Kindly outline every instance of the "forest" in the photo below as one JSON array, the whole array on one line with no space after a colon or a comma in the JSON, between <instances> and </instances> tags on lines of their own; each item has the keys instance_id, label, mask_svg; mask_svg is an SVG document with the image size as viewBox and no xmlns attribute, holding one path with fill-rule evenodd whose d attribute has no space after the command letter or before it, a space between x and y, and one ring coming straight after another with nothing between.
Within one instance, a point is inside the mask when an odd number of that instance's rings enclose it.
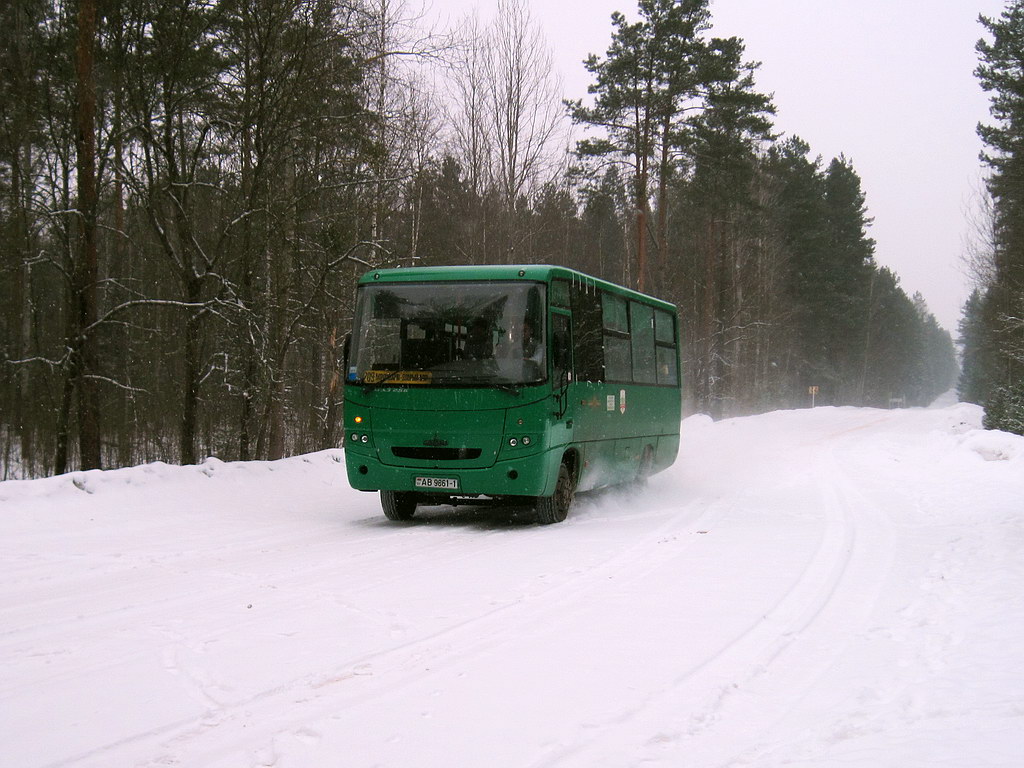
<instances>
[{"instance_id":1,"label":"forest","mask_svg":"<svg viewBox=\"0 0 1024 768\"><path fill-rule=\"evenodd\" d=\"M564 94L526 0L500 0L493 23L469 17L455 29L434 30L410 0L17 0L0 10L0 480L149 462L270 459L339 445L343 397L339 380L342 343L352 319L355 280L370 268L419 265L552 263L568 266L674 301L679 309L685 411L723 417L810 405L809 386L818 387L817 405L922 406L950 387L958 372L953 344L920 297L906 295L896 274L875 262L868 203L850 158L822 158L802 139L775 131L773 98L759 91L742 39L713 37L709 0L643 0L610 18L607 50L588 57L589 94ZM961 328L968 354L995 361L974 397L990 398L997 384L1020 380L1022 330L1020 177L1016 152L1024 102L1017 94L983 136L991 148L994 248L978 259L985 277ZM997 42L981 47L983 84L1005 95L1022 36L1020 3L1012 3L1011 17L988 25Z\"/></svg>"},{"instance_id":2,"label":"forest","mask_svg":"<svg viewBox=\"0 0 1024 768\"><path fill-rule=\"evenodd\" d=\"M960 343L962 347L962 371L958 385L959 399L985 406L985 427L1024 435L1024 183L1024 81L1024 1L1012 0L998 19L980 17L987 36L976 44L980 62L975 72L982 88L989 94L992 123L979 125L978 132L986 147L982 159L988 172L986 204L978 217L976 242L966 256L976 288L966 304L960 326Z\"/></svg>"}]
</instances>

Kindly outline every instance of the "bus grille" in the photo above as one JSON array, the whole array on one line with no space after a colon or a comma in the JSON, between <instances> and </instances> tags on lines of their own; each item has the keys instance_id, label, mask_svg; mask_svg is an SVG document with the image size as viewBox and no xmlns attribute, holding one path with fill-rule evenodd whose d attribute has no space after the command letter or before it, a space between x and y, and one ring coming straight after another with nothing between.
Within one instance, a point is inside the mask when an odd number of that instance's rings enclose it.
<instances>
[{"instance_id":1,"label":"bus grille","mask_svg":"<svg viewBox=\"0 0 1024 768\"><path fill-rule=\"evenodd\" d=\"M392 454L399 458L432 461L442 461L473 460L479 458L482 449L477 448L411 447L391 447Z\"/></svg>"}]
</instances>

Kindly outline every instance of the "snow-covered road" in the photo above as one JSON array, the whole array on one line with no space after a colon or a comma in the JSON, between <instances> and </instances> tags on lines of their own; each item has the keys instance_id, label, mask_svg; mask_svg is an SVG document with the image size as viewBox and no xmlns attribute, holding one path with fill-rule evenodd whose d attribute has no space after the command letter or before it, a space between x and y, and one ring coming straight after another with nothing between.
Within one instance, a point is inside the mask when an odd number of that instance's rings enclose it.
<instances>
[{"instance_id":1,"label":"snow-covered road","mask_svg":"<svg viewBox=\"0 0 1024 768\"><path fill-rule=\"evenodd\" d=\"M814 409L713 422L703 416L684 420L680 460L643 490L581 495L566 523L538 528L525 512L439 508L421 511L409 525L386 522L373 495L349 491L339 450L271 463L148 466L0 485L0 764L17 768L42 766L361 767L721 766L1014 767L1024 762L1024 438L979 430L980 411L971 405L926 410Z\"/></svg>"}]
</instances>

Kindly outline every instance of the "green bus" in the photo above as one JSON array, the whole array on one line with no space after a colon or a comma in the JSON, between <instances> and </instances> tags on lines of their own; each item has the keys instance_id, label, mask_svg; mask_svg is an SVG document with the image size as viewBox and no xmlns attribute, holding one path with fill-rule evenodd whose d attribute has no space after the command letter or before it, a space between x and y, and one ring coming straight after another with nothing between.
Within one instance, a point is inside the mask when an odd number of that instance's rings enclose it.
<instances>
[{"instance_id":1,"label":"green bus","mask_svg":"<svg viewBox=\"0 0 1024 768\"><path fill-rule=\"evenodd\" d=\"M384 514L391 520L411 519L418 505L505 503L533 505L540 523L564 521L576 491L641 480L672 465L678 452L681 408L678 321L674 305L567 268L531 265L398 268L373 270L359 280L353 330L345 351L345 456L349 483L358 490L379 491Z\"/></svg>"}]
</instances>

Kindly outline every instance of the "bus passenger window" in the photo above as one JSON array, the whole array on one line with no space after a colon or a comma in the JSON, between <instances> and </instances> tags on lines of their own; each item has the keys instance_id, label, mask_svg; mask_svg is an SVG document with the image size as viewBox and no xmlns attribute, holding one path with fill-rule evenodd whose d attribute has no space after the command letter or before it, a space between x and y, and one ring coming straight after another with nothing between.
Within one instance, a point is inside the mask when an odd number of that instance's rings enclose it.
<instances>
[{"instance_id":1,"label":"bus passenger window","mask_svg":"<svg viewBox=\"0 0 1024 768\"><path fill-rule=\"evenodd\" d=\"M606 380L616 382L630 382L632 378L632 368L627 303L625 299L605 292L602 296L604 334L603 338L604 354L604 369Z\"/></svg>"},{"instance_id":2,"label":"bus passenger window","mask_svg":"<svg viewBox=\"0 0 1024 768\"><path fill-rule=\"evenodd\" d=\"M676 386L678 382L678 359L676 346L675 319L671 313L661 310L655 310L655 329L657 384Z\"/></svg>"},{"instance_id":3,"label":"bus passenger window","mask_svg":"<svg viewBox=\"0 0 1024 768\"><path fill-rule=\"evenodd\" d=\"M675 347L658 346L657 351L657 383L664 385L676 385L678 380L677 367L677 356Z\"/></svg>"},{"instance_id":4,"label":"bus passenger window","mask_svg":"<svg viewBox=\"0 0 1024 768\"><path fill-rule=\"evenodd\" d=\"M627 313L627 304L624 298L607 293L602 293L603 321L605 330L620 332L624 334L629 334L629 327Z\"/></svg>"},{"instance_id":5,"label":"bus passenger window","mask_svg":"<svg viewBox=\"0 0 1024 768\"><path fill-rule=\"evenodd\" d=\"M655 333L656 341L660 343L674 344L674 322L671 314L663 310L655 310Z\"/></svg>"},{"instance_id":6,"label":"bus passenger window","mask_svg":"<svg viewBox=\"0 0 1024 768\"><path fill-rule=\"evenodd\" d=\"M634 382L652 384L656 382L655 359L655 335L653 309L649 306L632 301L629 303L630 313L632 360L632 377Z\"/></svg>"},{"instance_id":7,"label":"bus passenger window","mask_svg":"<svg viewBox=\"0 0 1024 768\"><path fill-rule=\"evenodd\" d=\"M604 368L602 308L600 294L597 290L581 284L574 284L570 290L575 338L575 372L577 381L597 382L604 381Z\"/></svg>"}]
</instances>

